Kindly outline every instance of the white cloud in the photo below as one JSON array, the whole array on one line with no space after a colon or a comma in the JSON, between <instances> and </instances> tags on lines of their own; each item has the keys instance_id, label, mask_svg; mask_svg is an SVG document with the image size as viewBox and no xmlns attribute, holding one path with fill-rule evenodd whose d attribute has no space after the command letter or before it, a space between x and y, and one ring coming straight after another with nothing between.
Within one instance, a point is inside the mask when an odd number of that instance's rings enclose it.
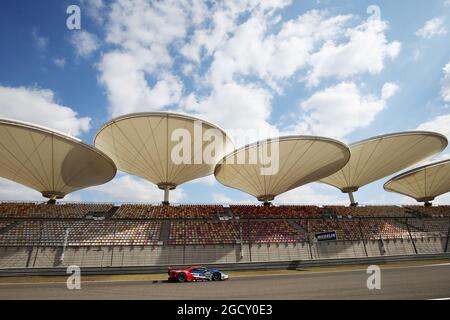
<instances>
[{"instance_id":1,"label":"white cloud","mask_svg":"<svg viewBox=\"0 0 450 320\"><path fill-rule=\"evenodd\" d=\"M148 2L140 0L132 1L118 0L111 5L106 28L106 41L117 48L104 54L98 66L100 73L100 82L105 86L110 104L109 111L112 116L133 112L158 110L178 102L182 94L183 84L170 70L173 60L169 47L185 36L189 21L202 21L203 4L199 1L180 1ZM153 84L149 83L149 79L155 80Z\"/></svg>"},{"instance_id":2,"label":"white cloud","mask_svg":"<svg viewBox=\"0 0 450 320\"><path fill-rule=\"evenodd\" d=\"M439 196L435 198L434 202L433 200L433 205L449 205L450 203L450 193L446 193L444 194Z\"/></svg>"},{"instance_id":3,"label":"white cloud","mask_svg":"<svg viewBox=\"0 0 450 320\"><path fill-rule=\"evenodd\" d=\"M232 82L218 86L210 96L198 98L192 93L182 104L187 112L194 113L201 117L213 122L230 131L248 128L248 129L258 131L261 137L272 135L276 128L268 124L271 110L271 101L272 97L266 90L250 85L241 85Z\"/></svg>"},{"instance_id":4,"label":"white cloud","mask_svg":"<svg viewBox=\"0 0 450 320\"><path fill-rule=\"evenodd\" d=\"M66 62L65 58L56 58L54 59L53 60L54 64L60 68L62 68L63 69L66 63Z\"/></svg>"},{"instance_id":5,"label":"white cloud","mask_svg":"<svg viewBox=\"0 0 450 320\"><path fill-rule=\"evenodd\" d=\"M80 118L74 110L68 107L58 104L55 100L53 91L47 89L43 89L20 87L15 88L0 86L0 116L12 119L25 121L42 125L64 132L74 135L78 135L83 132L87 132L90 128L90 118L86 117Z\"/></svg>"},{"instance_id":6,"label":"white cloud","mask_svg":"<svg viewBox=\"0 0 450 320\"><path fill-rule=\"evenodd\" d=\"M90 195L95 201L108 202L146 202L155 203L163 201L163 191L157 188L157 186L143 179L128 175L122 175L105 184L99 186L88 188ZM186 198L186 195L183 189L180 187L170 192L170 201L174 203L180 202Z\"/></svg>"},{"instance_id":7,"label":"white cloud","mask_svg":"<svg viewBox=\"0 0 450 320\"><path fill-rule=\"evenodd\" d=\"M322 78L331 77L336 77L341 79L361 73L377 74L383 70L384 66L384 62L387 58L392 59L396 58L400 52L401 44L396 41L389 43L386 38L385 33L388 27L387 23L379 20L373 19L353 28L346 30L346 37L348 37L348 42L340 44L330 38L317 53L312 54L311 58L312 70L308 76L308 85L317 85Z\"/></svg>"},{"instance_id":8,"label":"white cloud","mask_svg":"<svg viewBox=\"0 0 450 320\"><path fill-rule=\"evenodd\" d=\"M315 93L308 99L300 104L301 109L304 113L296 128L298 134L314 134L328 136L338 138L342 138L356 129L368 126L374 119L378 113L385 109L387 100L398 90L398 86L393 83L387 83L383 86L381 95L379 97L368 94L364 95L354 82L342 82L342 83Z\"/></svg>"},{"instance_id":9,"label":"white cloud","mask_svg":"<svg viewBox=\"0 0 450 320\"><path fill-rule=\"evenodd\" d=\"M202 18L209 22L204 24L195 30L192 37L181 49L182 54L186 57L198 63L201 62L201 59L213 55L215 51L227 43L233 33L235 33L239 24L239 18L244 14L249 14L253 17L257 15L271 17L274 11L285 7L293 1L288 0L272 1L262 1L248 0L244 1L240 0L229 0L231 1L216 2ZM249 37L247 40L252 41Z\"/></svg>"},{"instance_id":10,"label":"white cloud","mask_svg":"<svg viewBox=\"0 0 450 320\"><path fill-rule=\"evenodd\" d=\"M107 91L110 104L110 112L112 116L141 111L156 111L168 105L174 104L178 102L180 98L182 90L182 85L176 76L164 72L160 74L159 73L157 83L150 87L146 79L146 75L138 61L134 55L130 53L123 53L114 51L104 55L99 65L100 74L100 82L105 85Z\"/></svg>"},{"instance_id":11,"label":"white cloud","mask_svg":"<svg viewBox=\"0 0 450 320\"><path fill-rule=\"evenodd\" d=\"M49 43L49 39L45 37L39 35L39 33L38 28L34 27L32 29L32 37L34 44L37 49L42 51L46 49L47 48Z\"/></svg>"},{"instance_id":12,"label":"white cloud","mask_svg":"<svg viewBox=\"0 0 450 320\"><path fill-rule=\"evenodd\" d=\"M389 25L384 21L367 21L357 22L357 17L350 15L331 16L327 11L312 10L292 19L282 21L280 14L292 1L279 1L235 0L215 2L207 5L202 1L192 0L155 2L115 0L105 11L109 13L105 25L106 41L111 49L103 55L98 65L100 83L105 87L109 102L109 112L113 116L131 112L174 109L195 114L217 123L226 129L251 128L266 132L273 132L275 128L271 122L272 100L283 93L283 89L303 80L314 86L326 78L346 78L365 73L375 74L384 69L386 59L393 59L399 54L400 42L388 42L386 35ZM392 87L387 87L384 94L391 94Z\"/></svg>"},{"instance_id":13,"label":"white cloud","mask_svg":"<svg viewBox=\"0 0 450 320\"><path fill-rule=\"evenodd\" d=\"M450 115L446 115L438 116L430 120L419 125L415 130L422 131L428 131L435 132L445 135L449 140L450 136ZM444 152L446 153L441 153L430 157L410 166L410 167L406 168L405 171L432 163L450 158L450 152Z\"/></svg>"},{"instance_id":14,"label":"white cloud","mask_svg":"<svg viewBox=\"0 0 450 320\"><path fill-rule=\"evenodd\" d=\"M439 116L438 116L429 121L425 122L421 124L417 127L417 130L431 131L440 133L444 135L449 139L450 139L450 114Z\"/></svg>"},{"instance_id":15,"label":"white cloud","mask_svg":"<svg viewBox=\"0 0 450 320\"><path fill-rule=\"evenodd\" d=\"M12 181L0 177L0 200L27 201L43 201L45 200L40 193L34 190L21 185Z\"/></svg>"},{"instance_id":16,"label":"white cloud","mask_svg":"<svg viewBox=\"0 0 450 320\"><path fill-rule=\"evenodd\" d=\"M399 87L396 83L388 82L389 83L385 83L382 89L382 91L381 96L383 100L386 100L393 96L398 91Z\"/></svg>"},{"instance_id":17,"label":"white cloud","mask_svg":"<svg viewBox=\"0 0 450 320\"><path fill-rule=\"evenodd\" d=\"M97 22L101 24L104 22L104 16L103 14L106 8L106 6L103 0L81 0L82 7L82 11L88 13L86 14Z\"/></svg>"},{"instance_id":18,"label":"white cloud","mask_svg":"<svg viewBox=\"0 0 450 320\"><path fill-rule=\"evenodd\" d=\"M118 0L112 4L108 19L106 41L111 44L116 45L133 56L142 71L149 72L156 71L157 66L171 65L172 59L168 46L175 41L182 38L186 35L189 20L190 5L185 1L177 1L173 0L149 2L142 0L128 1L130 0Z\"/></svg>"},{"instance_id":19,"label":"white cloud","mask_svg":"<svg viewBox=\"0 0 450 320\"><path fill-rule=\"evenodd\" d=\"M318 205L348 205L348 201L347 196L343 194L332 189L330 187L324 186L318 183L313 183L313 184L302 186L287 192L279 196L275 199L275 203L286 204ZM328 190L331 191L330 194L323 193Z\"/></svg>"},{"instance_id":20,"label":"white cloud","mask_svg":"<svg viewBox=\"0 0 450 320\"><path fill-rule=\"evenodd\" d=\"M216 203L221 203L226 204L235 203L235 201L229 197L222 193L214 193L212 194L213 202Z\"/></svg>"},{"instance_id":21,"label":"white cloud","mask_svg":"<svg viewBox=\"0 0 450 320\"><path fill-rule=\"evenodd\" d=\"M27 187L12 181L0 177L0 201L24 201L41 202L45 202L49 199L44 198L39 192ZM76 194L68 194L64 199L65 202L81 201L81 197Z\"/></svg>"},{"instance_id":22,"label":"white cloud","mask_svg":"<svg viewBox=\"0 0 450 320\"><path fill-rule=\"evenodd\" d=\"M227 204L232 204L230 205L237 204L259 204L259 202L253 197L247 197L248 195L246 194L244 199L237 200L230 197L225 194L221 193L214 193L213 192L212 197L214 203Z\"/></svg>"},{"instance_id":23,"label":"white cloud","mask_svg":"<svg viewBox=\"0 0 450 320\"><path fill-rule=\"evenodd\" d=\"M229 27L232 32L224 33L228 36L220 40L220 45L216 45L217 40L202 37L203 42L194 37L192 42L188 43L183 49L189 48L188 53L195 51L195 55L186 54L187 57L197 62L210 56L214 58L207 74L207 81L214 86L232 81L244 76L257 76L273 89L279 91L279 82L292 77L297 71L310 67L310 56L318 48L320 44L329 39L334 39L342 35L345 31L344 27L351 19L350 15L340 15L330 18L325 12L309 11L296 19L283 22L279 27L278 32L273 33L272 24L278 24L277 17L273 17L269 14L256 11L243 23ZM206 33L213 33L214 29L202 29L195 34L202 36ZM204 56L199 56L202 51Z\"/></svg>"},{"instance_id":24,"label":"white cloud","mask_svg":"<svg viewBox=\"0 0 450 320\"><path fill-rule=\"evenodd\" d=\"M442 88L441 92L443 100L446 102L450 102L450 60L447 65L443 68L444 74L444 76L442 80Z\"/></svg>"},{"instance_id":25,"label":"white cloud","mask_svg":"<svg viewBox=\"0 0 450 320\"><path fill-rule=\"evenodd\" d=\"M83 30L79 31L73 31L70 40L71 43L74 47L76 51L76 55L84 58L88 57L99 48L100 44L99 40L95 35Z\"/></svg>"},{"instance_id":26,"label":"white cloud","mask_svg":"<svg viewBox=\"0 0 450 320\"><path fill-rule=\"evenodd\" d=\"M431 19L426 22L424 26L417 31L416 30L416 35L420 37L428 39L433 37L435 36L444 35L448 33L448 30L446 29L445 22L445 17L441 16L442 17L436 17Z\"/></svg>"},{"instance_id":27,"label":"white cloud","mask_svg":"<svg viewBox=\"0 0 450 320\"><path fill-rule=\"evenodd\" d=\"M197 179L194 180L189 183L198 184L200 184L208 186L212 186L216 184L217 184L217 180L215 179L214 175L211 175Z\"/></svg>"}]
</instances>

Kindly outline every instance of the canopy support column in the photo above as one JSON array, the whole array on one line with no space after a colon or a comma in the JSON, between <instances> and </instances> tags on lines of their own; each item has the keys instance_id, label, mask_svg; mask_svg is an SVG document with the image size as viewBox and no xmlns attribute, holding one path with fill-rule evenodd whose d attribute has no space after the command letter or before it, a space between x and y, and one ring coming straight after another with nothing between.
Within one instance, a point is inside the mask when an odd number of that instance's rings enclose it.
<instances>
[{"instance_id":1,"label":"canopy support column","mask_svg":"<svg viewBox=\"0 0 450 320\"><path fill-rule=\"evenodd\" d=\"M355 207L359 205L357 204L359 203L355 202L353 192L349 191L351 192L348 192L349 197L350 201L350 205L351 207Z\"/></svg>"},{"instance_id":2,"label":"canopy support column","mask_svg":"<svg viewBox=\"0 0 450 320\"><path fill-rule=\"evenodd\" d=\"M165 186L164 189L164 198L163 205L169 205L169 198L170 188L169 186Z\"/></svg>"},{"instance_id":3,"label":"canopy support column","mask_svg":"<svg viewBox=\"0 0 450 320\"><path fill-rule=\"evenodd\" d=\"M47 204L56 204L56 199L57 199L56 195L52 195L48 201L47 200Z\"/></svg>"},{"instance_id":4,"label":"canopy support column","mask_svg":"<svg viewBox=\"0 0 450 320\"><path fill-rule=\"evenodd\" d=\"M176 187L176 185L171 183L160 183L159 185L158 183L158 188L162 190L164 190L164 199L162 203L164 205L169 205L169 196L170 190L174 190Z\"/></svg>"}]
</instances>

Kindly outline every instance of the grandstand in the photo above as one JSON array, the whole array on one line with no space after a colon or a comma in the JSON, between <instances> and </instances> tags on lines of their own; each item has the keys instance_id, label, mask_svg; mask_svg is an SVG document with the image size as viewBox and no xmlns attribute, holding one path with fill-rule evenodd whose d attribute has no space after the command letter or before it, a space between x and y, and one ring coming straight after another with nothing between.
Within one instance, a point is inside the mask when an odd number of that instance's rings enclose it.
<instances>
[{"instance_id":1,"label":"grandstand","mask_svg":"<svg viewBox=\"0 0 450 320\"><path fill-rule=\"evenodd\" d=\"M235 149L226 132L215 125L190 116L163 112L122 115L103 125L94 138L94 147L72 137L47 128L11 120L0 120L1 143L0 162L0 176L28 186L50 199L49 203L0 202L0 268L54 268L72 265L102 267L162 266L182 264L287 262L309 260L379 257L397 255L436 254L449 252L450 206L356 206L352 194L359 188L401 170L441 151L447 146L447 139L442 135L430 132L410 132L390 134L364 140L349 146L334 139L311 136L290 136L260 141ZM71 192L108 182L113 178L117 170L140 176L164 190L163 204L55 203ZM169 204L169 191L186 182L212 174L222 184L253 196L264 205ZM278 195L314 181L330 184L349 194L352 206L276 205L269 203ZM194 134L197 130L215 130L223 141L223 147L216 151L211 162L195 160L208 140L202 141L199 148L190 153L186 163L175 163L169 155L175 144L171 137L178 128ZM426 181L447 181L446 161L411 172L425 178L415 180L414 190L430 190ZM390 180L396 182L392 190L428 201L447 192L449 187L439 182L427 196L410 194L401 189L402 182L409 173ZM260 152L259 147L273 150L273 168L267 168L267 161L239 162L234 159L249 159Z\"/></svg>"},{"instance_id":2,"label":"grandstand","mask_svg":"<svg viewBox=\"0 0 450 320\"><path fill-rule=\"evenodd\" d=\"M84 266L133 266L196 263L226 263L280 261L381 256L448 252L448 239L450 228L450 206L434 207L365 206L359 207L319 206L307 206L215 205L179 205L173 206L138 204L83 204L71 203L54 205L4 202L0 204L0 268L58 267L78 263ZM318 241L316 235L324 232L336 232L336 241ZM225 221L220 217L226 211L231 217Z\"/></svg>"}]
</instances>

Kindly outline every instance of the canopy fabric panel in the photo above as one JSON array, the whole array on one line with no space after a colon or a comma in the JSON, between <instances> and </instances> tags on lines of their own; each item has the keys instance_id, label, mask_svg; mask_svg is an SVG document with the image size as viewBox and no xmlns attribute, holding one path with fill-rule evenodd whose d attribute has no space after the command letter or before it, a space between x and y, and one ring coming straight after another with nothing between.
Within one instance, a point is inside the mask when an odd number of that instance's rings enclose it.
<instances>
[{"instance_id":1,"label":"canopy fabric panel","mask_svg":"<svg viewBox=\"0 0 450 320\"><path fill-rule=\"evenodd\" d=\"M446 193L450 191L450 159L448 159L416 168L401 174L393 178L384 184L384 189L388 191L402 194L413 198L420 202L431 201L436 197Z\"/></svg>"},{"instance_id":2,"label":"canopy fabric panel","mask_svg":"<svg viewBox=\"0 0 450 320\"><path fill-rule=\"evenodd\" d=\"M333 173L342 168L349 161L350 153L348 146L336 140L319 137L291 136L293 137L281 137L276 141L268 140L249 145L235 151L225 157L215 168L215 178L224 185L246 192L262 201L268 201L285 192L311 182L316 181ZM278 166L267 166L268 162L259 158L252 163L250 154L257 155L262 147L273 152L275 143L278 143ZM271 172L261 172L264 168L273 170ZM247 159L244 163L237 159Z\"/></svg>"},{"instance_id":3,"label":"canopy fabric panel","mask_svg":"<svg viewBox=\"0 0 450 320\"><path fill-rule=\"evenodd\" d=\"M197 118L179 114L162 112L150 112L125 115L114 119L105 124L97 133L94 139L94 145L112 158L120 170L138 176L158 185L169 185L173 188L183 183L212 174L216 163L227 153L234 149L233 144L224 131L215 125ZM179 129L183 129L192 138L189 143L191 151L187 161L180 163L173 161L172 152L181 140L176 140L173 136ZM222 139L223 148L219 149L217 153L212 153L212 161L205 161L203 156L212 140L202 138L204 133L210 129L217 134L217 139Z\"/></svg>"},{"instance_id":4,"label":"canopy fabric panel","mask_svg":"<svg viewBox=\"0 0 450 320\"><path fill-rule=\"evenodd\" d=\"M0 176L31 188L42 193L44 196L61 198L68 194L77 190L105 183L111 180L116 175L116 166L110 158L98 150L72 137L47 128L19 121L0 119Z\"/></svg>"},{"instance_id":5,"label":"canopy fabric panel","mask_svg":"<svg viewBox=\"0 0 450 320\"><path fill-rule=\"evenodd\" d=\"M350 144L351 156L350 160L345 167L334 174L321 180L321 182L334 186L345 192L352 192L363 186L407 168L440 152L445 149L448 143L446 137L440 134L432 132L418 132L408 132L389 134L376 137Z\"/></svg>"}]
</instances>

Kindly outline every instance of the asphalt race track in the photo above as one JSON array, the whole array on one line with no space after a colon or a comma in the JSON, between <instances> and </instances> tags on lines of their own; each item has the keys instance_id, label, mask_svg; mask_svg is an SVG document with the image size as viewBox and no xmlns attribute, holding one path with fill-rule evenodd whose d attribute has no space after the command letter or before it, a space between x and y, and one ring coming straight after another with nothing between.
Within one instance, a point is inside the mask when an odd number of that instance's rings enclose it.
<instances>
[{"instance_id":1,"label":"asphalt race track","mask_svg":"<svg viewBox=\"0 0 450 320\"><path fill-rule=\"evenodd\" d=\"M284 275L234 277L224 282L170 283L164 281L118 281L82 282L82 290L68 290L65 283L5 284L0 284L0 299L173 299L440 299L450 297L450 264L381 269L381 290L368 290L366 284L369 275L363 270L311 273L304 273Z\"/></svg>"}]
</instances>

